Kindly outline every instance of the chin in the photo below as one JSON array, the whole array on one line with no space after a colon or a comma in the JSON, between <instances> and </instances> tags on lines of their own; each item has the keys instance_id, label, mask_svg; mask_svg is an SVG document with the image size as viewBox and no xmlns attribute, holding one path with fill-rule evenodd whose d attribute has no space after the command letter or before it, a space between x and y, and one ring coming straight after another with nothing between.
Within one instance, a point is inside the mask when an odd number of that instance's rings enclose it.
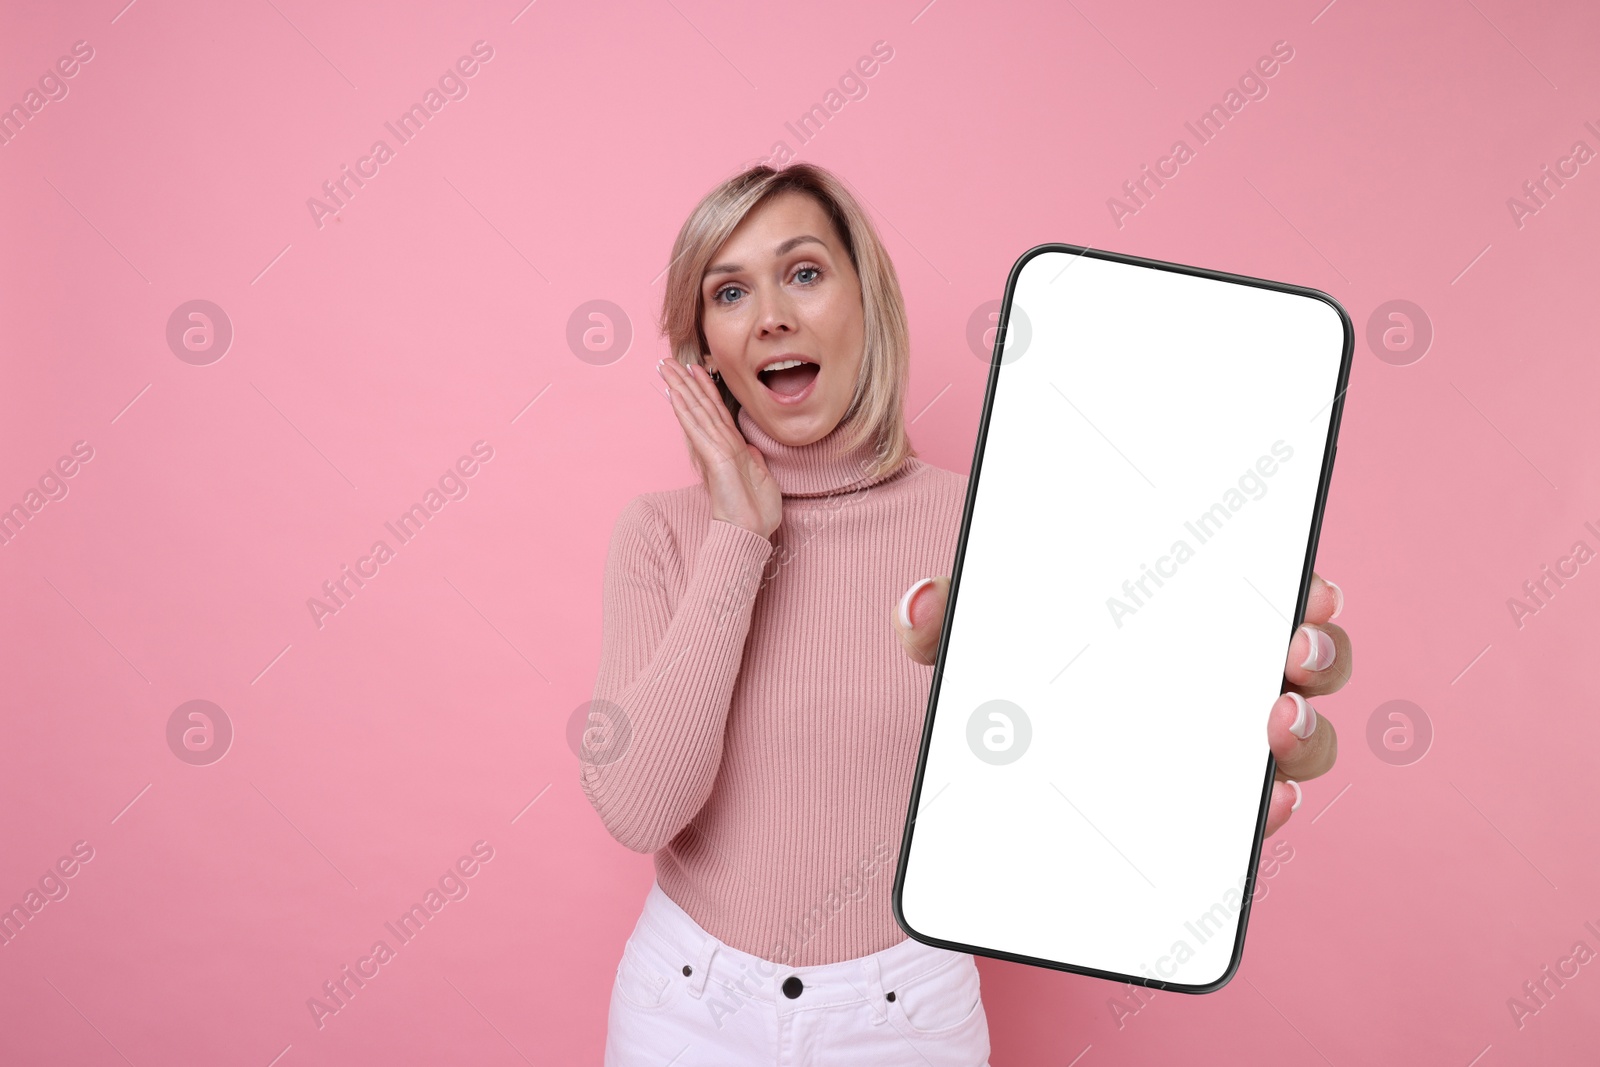
<instances>
[{"instance_id":1,"label":"chin","mask_svg":"<svg viewBox=\"0 0 1600 1067\"><path fill-rule=\"evenodd\" d=\"M814 442L827 435L839 423L839 416L811 410L800 410L780 405L768 405L763 409L764 423L772 427L772 436L796 447Z\"/></svg>"}]
</instances>

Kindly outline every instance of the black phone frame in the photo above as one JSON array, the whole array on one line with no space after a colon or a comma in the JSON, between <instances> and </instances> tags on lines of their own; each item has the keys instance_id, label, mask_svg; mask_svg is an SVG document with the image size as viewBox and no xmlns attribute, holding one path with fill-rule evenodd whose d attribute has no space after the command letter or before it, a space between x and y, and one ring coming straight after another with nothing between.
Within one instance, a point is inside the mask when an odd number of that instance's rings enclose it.
<instances>
[{"instance_id":1,"label":"black phone frame","mask_svg":"<svg viewBox=\"0 0 1600 1067\"><path fill-rule=\"evenodd\" d=\"M1226 972L1213 982L1201 984L1176 982L1064 963L926 936L913 929L903 914L902 894L914 823L919 806L949 637L951 632L970 529L1016 283L1024 266L1036 255L1059 252L1279 291L1325 302L1338 314L1344 333L1341 360L1293 622L1288 633L1290 642L1302 622L1323 521L1354 348L1354 326L1344 307L1329 294L1313 288L1071 244L1050 242L1027 249L1011 268L1005 288L972 465L925 720L891 896L892 911L897 924L914 940L935 947L1167 991L1201 995L1219 990L1233 978L1241 964L1248 919L1253 900L1276 766L1275 758L1268 749L1266 771L1232 955Z\"/></svg>"}]
</instances>

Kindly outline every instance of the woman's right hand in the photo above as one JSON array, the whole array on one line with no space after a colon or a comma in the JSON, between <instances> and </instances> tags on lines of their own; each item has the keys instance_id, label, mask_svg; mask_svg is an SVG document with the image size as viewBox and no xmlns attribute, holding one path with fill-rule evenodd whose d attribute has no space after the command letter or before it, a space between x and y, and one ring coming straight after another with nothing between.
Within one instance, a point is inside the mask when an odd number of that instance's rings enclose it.
<instances>
[{"instance_id":1,"label":"woman's right hand","mask_svg":"<svg viewBox=\"0 0 1600 1067\"><path fill-rule=\"evenodd\" d=\"M667 384L667 395L683 429L691 457L709 494L712 518L735 524L770 538L782 519L782 495L776 479L772 476L759 449L745 441L710 378L700 365L684 366L672 357L660 359L656 368Z\"/></svg>"}]
</instances>

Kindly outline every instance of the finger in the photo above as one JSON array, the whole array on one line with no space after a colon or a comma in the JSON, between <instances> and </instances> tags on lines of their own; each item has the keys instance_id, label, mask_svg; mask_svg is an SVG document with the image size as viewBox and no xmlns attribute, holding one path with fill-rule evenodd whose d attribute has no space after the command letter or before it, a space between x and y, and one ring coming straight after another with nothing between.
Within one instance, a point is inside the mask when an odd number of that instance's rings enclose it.
<instances>
[{"instance_id":1,"label":"finger","mask_svg":"<svg viewBox=\"0 0 1600 1067\"><path fill-rule=\"evenodd\" d=\"M1287 686L1304 695L1319 695L1337 691L1349 681L1353 665L1351 644L1348 634L1336 624L1330 622L1321 624L1303 624L1292 637L1286 659L1285 676Z\"/></svg>"},{"instance_id":2,"label":"finger","mask_svg":"<svg viewBox=\"0 0 1600 1067\"><path fill-rule=\"evenodd\" d=\"M690 431L690 424L693 418L693 413L685 397L681 380L669 367L672 361L664 359L657 362L657 371L664 383L662 390L680 423L684 432L686 442L692 446L694 438Z\"/></svg>"},{"instance_id":3,"label":"finger","mask_svg":"<svg viewBox=\"0 0 1600 1067\"><path fill-rule=\"evenodd\" d=\"M705 425L716 433L718 440L723 441L730 456L740 453L745 442L742 434L737 428L726 405L703 367L695 363L682 367L686 390L705 420Z\"/></svg>"},{"instance_id":4,"label":"finger","mask_svg":"<svg viewBox=\"0 0 1600 1067\"><path fill-rule=\"evenodd\" d=\"M680 425L686 450L699 479L708 485L709 472L706 453L713 447L705 438L703 433L695 423L695 418L680 390L670 386L663 387ZM668 378L669 373L658 366L664 380Z\"/></svg>"},{"instance_id":5,"label":"finger","mask_svg":"<svg viewBox=\"0 0 1600 1067\"><path fill-rule=\"evenodd\" d=\"M1339 616L1343 606L1343 594L1341 588L1313 572L1303 622L1321 624Z\"/></svg>"},{"instance_id":6,"label":"finger","mask_svg":"<svg viewBox=\"0 0 1600 1067\"><path fill-rule=\"evenodd\" d=\"M1269 806L1264 836L1271 836L1287 822L1294 811L1298 810L1303 800L1303 790L1298 788L1298 783L1291 784L1287 781L1275 781Z\"/></svg>"},{"instance_id":7,"label":"finger","mask_svg":"<svg viewBox=\"0 0 1600 1067\"><path fill-rule=\"evenodd\" d=\"M1312 703L1299 694L1285 693L1274 704L1269 714L1268 729L1269 746L1276 762L1276 778L1280 781L1291 779L1302 783L1325 774L1335 763L1337 756L1337 734L1334 726L1319 713Z\"/></svg>"},{"instance_id":8,"label":"finger","mask_svg":"<svg viewBox=\"0 0 1600 1067\"><path fill-rule=\"evenodd\" d=\"M730 440L726 429L714 418L700 390L683 367L672 358L660 363L663 376L668 382L669 393L686 431L708 461L720 457L726 460L732 458L734 442ZM744 443L741 437L737 443L741 449Z\"/></svg>"},{"instance_id":9,"label":"finger","mask_svg":"<svg viewBox=\"0 0 1600 1067\"><path fill-rule=\"evenodd\" d=\"M717 386L703 366L698 364L691 364L688 368L689 376L699 387L711 411L720 423L732 434L738 434L737 427L727 406L723 401Z\"/></svg>"},{"instance_id":10,"label":"finger","mask_svg":"<svg viewBox=\"0 0 1600 1067\"><path fill-rule=\"evenodd\" d=\"M908 655L919 664L931 665L935 662L942 629L949 583L948 577L942 576L935 578L925 578L915 583L902 594L892 614L893 626Z\"/></svg>"},{"instance_id":11,"label":"finger","mask_svg":"<svg viewBox=\"0 0 1600 1067\"><path fill-rule=\"evenodd\" d=\"M714 412L709 403L712 398L708 396L702 379L694 374L695 366L679 364L675 359L665 361L673 383L679 387L691 410L713 416ZM711 417L710 422L717 421Z\"/></svg>"}]
</instances>

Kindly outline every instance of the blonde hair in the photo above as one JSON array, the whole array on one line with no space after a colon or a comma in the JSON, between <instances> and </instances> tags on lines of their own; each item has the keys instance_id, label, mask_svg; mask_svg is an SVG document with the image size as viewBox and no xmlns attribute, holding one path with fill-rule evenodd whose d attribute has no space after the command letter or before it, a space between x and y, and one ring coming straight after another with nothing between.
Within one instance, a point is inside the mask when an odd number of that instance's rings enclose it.
<instances>
[{"instance_id":1,"label":"blonde hair","mask_svg":"<svg viewBox=\"0 0 1600 1067\"><path fill-rule=\"evenodd\" d=\"M903 405L908 380L909 332L905 308L895 269L872 223L843 182L821 166L801 162L777 170L765 165L751 167L721 183L702 199L683 224L673 245L659 329L680 364L700 364L709 348L702 327L704 273L718 249L753 209L780 192L797 191L809 194L821 205L844 243L859 280L864 317L863 356L854 394L841 420L844 447L851 450L871 438L877 458L869 476L895 470L907 457L917 455L905 428ZM724 402L736 418L741 405L723 382L718 385Z\"/></svg>"}]
</instances>

